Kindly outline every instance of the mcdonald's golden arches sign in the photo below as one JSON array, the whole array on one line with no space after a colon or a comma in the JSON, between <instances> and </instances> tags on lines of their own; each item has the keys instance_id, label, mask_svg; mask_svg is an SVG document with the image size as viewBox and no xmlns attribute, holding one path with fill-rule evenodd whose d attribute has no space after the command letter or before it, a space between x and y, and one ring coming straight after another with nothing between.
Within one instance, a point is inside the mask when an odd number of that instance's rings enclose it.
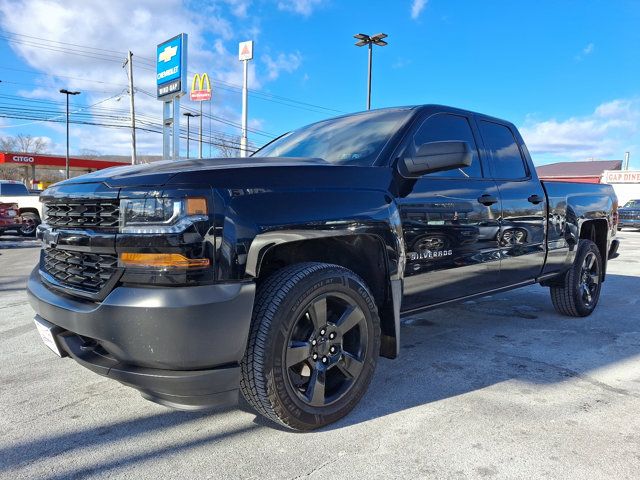
<instances>
[{"instance_id":1,"label":"mcdonald's golden arches sign","mask_svg":"<svg viewBox=\"0 0 640 480\"><path fill-rule=\"evenodd\" d=\"M211 86L209 78L207 73L203 73L202 75L196 73L193 78L190 94L190 99L193 101L207 101L211 99Z\"/></svg>"}]
</instances>

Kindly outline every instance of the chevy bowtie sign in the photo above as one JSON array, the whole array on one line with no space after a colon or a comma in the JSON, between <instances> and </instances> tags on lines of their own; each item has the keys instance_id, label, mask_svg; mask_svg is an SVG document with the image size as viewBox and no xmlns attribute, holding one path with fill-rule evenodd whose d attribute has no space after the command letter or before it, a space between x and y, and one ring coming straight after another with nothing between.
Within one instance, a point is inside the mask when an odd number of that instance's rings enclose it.
<instances>
[{"instance_id":1,"label":"chevy bowtie sign","mask_svg":"<svg viewBox=\"0 0 640 480\"><path fill-rule=\"evenodd\" d=\"M181 95L185 93L184 87L186 82L187 62L187 34L180 34L162 43L157 46L156 62L157 80L157 98L166 100L171 97Z\"/></svg>"},{"instance_id":2,"label":"chevy bowtie sign","mask_svg":"<svg viewBox=\"0 0 640 480\"><path fill-rule=\"evenodd\" d=\"M203 73L202 75L196 73L193 78L190 94L190 101L207 101L211 100L211 86L209 78L207 73Z\"/></svg>"}]
</instances>

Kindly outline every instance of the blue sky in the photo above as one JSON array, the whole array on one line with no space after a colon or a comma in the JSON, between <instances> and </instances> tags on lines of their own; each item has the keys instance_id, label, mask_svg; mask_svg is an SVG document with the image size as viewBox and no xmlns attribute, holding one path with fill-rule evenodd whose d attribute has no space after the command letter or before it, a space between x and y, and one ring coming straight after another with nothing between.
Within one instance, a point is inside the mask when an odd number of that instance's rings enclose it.
<instances>
[{"instance_id":1,"label":"blue sky","mask_svg":"<svg viewBox=\"0 0 640 480\"><path fill-rule=\"evenodd\" d=\"M640 167L640 163L640 1L462 1L228 0L211 2L167 0L93 2L26 0L0 0L0 71L2 102L32 108L37 104L60 110L63 106L32 101L61 102L58 87L81 88L77 109L121 93L127 77L117 61L88 57L84 48L84 56L65 53L61 42L122 52L130 48L141 62L134 72L137 87L153 91L153 69L142 68L154 60L154 45L182 30L190 34L190 70L207 72L222 83L214 84L213 114L233 124L239 122L240 95L232 86L241 83L241 66L237 59L237 42L255 38L255 58L251 66L251 85L259 95L250 97L251 140L259 146L274 135L341 112L363 110L366 98L366 49L354 47L353 33L388 33L389 46L374 49L373 107L439 102L509 119L520 127L537 163L592 158L622 158L625 150L631 150L632 166ZM103 153L129 153L128 131L121 129L73 125L72 150L90 149ZM0 118L0 135L28 133L50 139L52 152L64 152L63 125ZM138 92L139 111L151 121L160 121L160 102ZM141 131L141 152L160 153L161 136ZM127 99L103 101L99 109L126 112ZM212 130L238 136L236 126L215 121ZM290 99L322 107L290 106ZM24 103L14 97L29 98Z\"/></svg>"}]
</instances>

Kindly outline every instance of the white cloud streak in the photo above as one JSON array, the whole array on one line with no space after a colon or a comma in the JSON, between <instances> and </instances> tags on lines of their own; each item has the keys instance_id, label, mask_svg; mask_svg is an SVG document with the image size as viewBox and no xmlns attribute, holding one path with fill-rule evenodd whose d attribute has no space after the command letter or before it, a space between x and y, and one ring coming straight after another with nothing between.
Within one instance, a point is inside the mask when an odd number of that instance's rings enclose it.
<instances>
[{"instance_id":1,"label":"white cloud streak","mask_svg":"<svg viewBox=\"0 0 640 480\"><path fill-rule=\"evenodd\" d=\"M302 55L298 52L286 54L280 53L274 58L267 54L263 55L261 58L266 66L269 80L273 80L277 79L282 71L289 73L291 73L298 69L302 62Z\"/></svg>"},{"instance_id":2,"label":"white cloud streak","mask_svg":"<svg viewBox=\"0 0 640 480\"><path fill-rule=\"evenodd\" d=\"M565 120L552 119L541 121L534 121L530 117L520 129L523 137L534 158L541 163L548 160L585 159L589 158L612 159L622 158L623 152L631 147L640 131L640 99L617 99L600 105L589 115L569 118Z\"/></svg>"},{"instance_id":3,"label":"white cloud streak","mask_svg":"<svg viewBox=\"0 0 640 480\"><path fill-rule=\"evenodd\" d=\"M418 19L418 18L425 7L427 3L428 0L413 0L411 7L411 18L414 20Z\"/></svg>"},{"instance_id":4,"label":"white cloud streak","mask_svg":"<svg viewBox=\"0 0 640 480\"><path fill-rule=\"evenodd\" d=\"M316 7L322 4L322 0L280 0L277 5L278 9L284 11L289 11L307 17L311 15Z\"/></svg>"}]
</instances>

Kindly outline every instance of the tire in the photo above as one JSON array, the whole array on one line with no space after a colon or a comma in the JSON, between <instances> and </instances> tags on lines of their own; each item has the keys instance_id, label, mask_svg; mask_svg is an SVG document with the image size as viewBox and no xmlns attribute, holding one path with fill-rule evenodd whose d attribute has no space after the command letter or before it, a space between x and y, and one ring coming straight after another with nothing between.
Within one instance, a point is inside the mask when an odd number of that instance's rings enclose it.
<instances>
[{"instance_id":1,"label":"tire","mask_svg":"<svg viewBox=\"0 0 640 480\"><path fill-rule=\"evenodd\" d=\"M364 281L352 271L336 265L320 263L304 263L288 266L274 273L258 288L247 350L241 364L241 375L240 389L247 402L260 414L281 425L294 430L312 430L334 422L348 414L355 406L367 390L374 372L380 347L380 322L374 299Z\"/></svg>"},{"instance_id":2,"label":"tire","mask_svg":"<svg viewBox=\"0 0 640 480\"><path fill-rule=\"evenodd\" d=\"M36 233L37 226L41 223L40 218L34 213L25 213L21 215L24 222L18 231L21 236L26 237L35 237Z\"/></svg>"},{"instance_id":3,"label":"tire","mask_svg":"<svg viewBox=\"0 0 640 480\"><path fill-rule=\"evenodd\" d=\"M574 263L569 271L565 273L564 282L559 285L552 286L550 290L552 302L557 312L567 316L578 317L584 317L590 315L597 305L601 291L602 277L602 260L599 249L591 240L580 240Z\"/></svg>"}]
</instances>

